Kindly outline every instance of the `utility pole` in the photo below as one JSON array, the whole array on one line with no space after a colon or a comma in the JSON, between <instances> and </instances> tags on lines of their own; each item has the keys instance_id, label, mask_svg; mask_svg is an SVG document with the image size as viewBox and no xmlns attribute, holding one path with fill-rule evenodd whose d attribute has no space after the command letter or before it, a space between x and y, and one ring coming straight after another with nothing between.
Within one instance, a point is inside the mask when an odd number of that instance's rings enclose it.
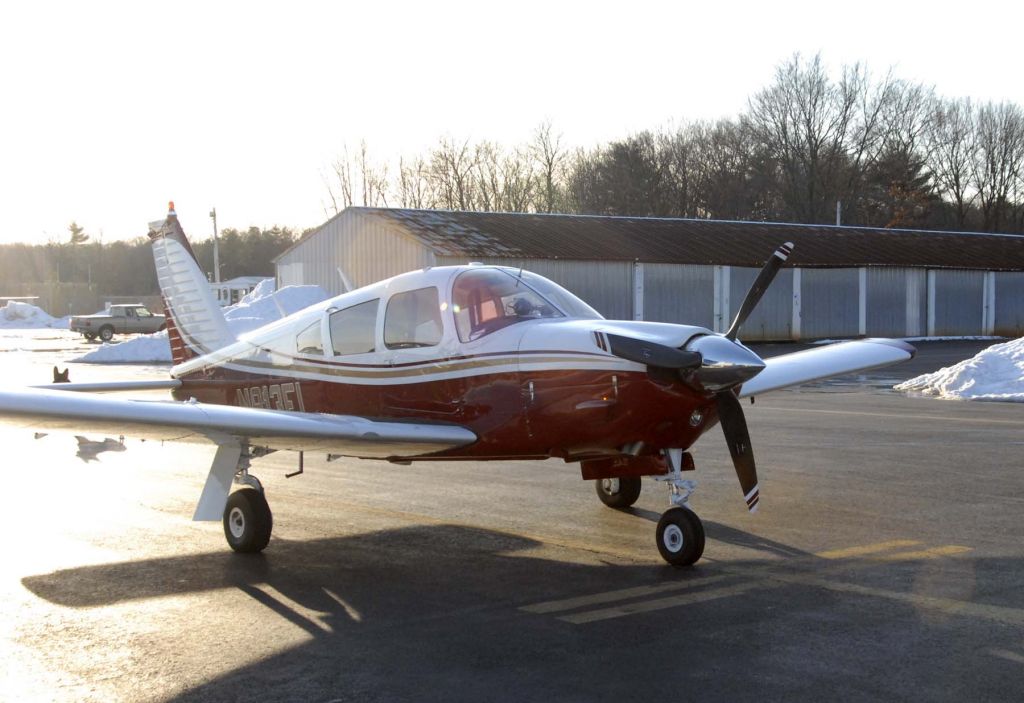
<instances>
[{"instance_id":1,"label":"utility pole","mask_svg":"<svg viewBox=\"0 0 1024 703\"><path fill-rule=\"evenodd\" d=\"M216 210L214 206L209 213L213 223L213 246L214 268L214 282L219 284L220 280L219 248L218 243L218 232L216 214Z\"/></svg>"}]
</instances>

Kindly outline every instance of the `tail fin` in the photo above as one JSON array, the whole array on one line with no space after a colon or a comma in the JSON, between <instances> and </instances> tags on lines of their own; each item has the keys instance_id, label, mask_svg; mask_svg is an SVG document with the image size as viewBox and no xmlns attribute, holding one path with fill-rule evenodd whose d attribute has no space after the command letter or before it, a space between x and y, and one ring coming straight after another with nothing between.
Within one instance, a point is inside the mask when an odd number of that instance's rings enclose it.
<instances>
[{"instance_id":1,"label":"tail fin","mask_svg":"<svg viewBox=\"0 0 1024 703\"><path fill-rule=\"evenodd\" d=\"M165 307L167 328L171 347L173 363L179 364L197 356L212 352L235 341L190 245L177 218L173 202L170 202L167 218L150 224L149 236L151 240L158 279Z\"/></svg>"}]
</instances>

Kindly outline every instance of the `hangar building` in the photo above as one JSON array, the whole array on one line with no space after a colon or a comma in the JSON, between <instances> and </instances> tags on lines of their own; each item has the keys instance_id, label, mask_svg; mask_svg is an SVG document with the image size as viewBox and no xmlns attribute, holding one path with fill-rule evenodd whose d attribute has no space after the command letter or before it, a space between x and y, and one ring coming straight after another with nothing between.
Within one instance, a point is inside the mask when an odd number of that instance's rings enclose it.
<instances>
[{"instance_id":1,"label":"hangar building","mask_svg":"<svg viewBox=\"0 0 1024 703\"><path fill-rule=\"evenodd\" d=\"M684 219L468 212L349 207L274 259L278 285L315 284L335 295L345 291L342 272L355 288L414 269L475 261L525 268L554 280L583 298L606 317L696 324L724 332L761 266L781 241L794 242L794 253L746 324L742 336L747 341L786 340L886 336L897 337L985 335L1024 336L1024 236Z\"/></svg>"}]
</instances>

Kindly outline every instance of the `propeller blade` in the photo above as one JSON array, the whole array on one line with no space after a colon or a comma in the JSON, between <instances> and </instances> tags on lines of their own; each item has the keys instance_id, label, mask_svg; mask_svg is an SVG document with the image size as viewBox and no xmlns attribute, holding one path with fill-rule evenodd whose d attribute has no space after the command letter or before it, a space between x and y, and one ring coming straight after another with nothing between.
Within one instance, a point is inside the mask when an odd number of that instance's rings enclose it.
<instances>
[{"instance_id":1,"label":"propeller blade","mask_svg":"<svg viewBox=\"0 0 1024 703\"><path fill-rule=\"evenodd\" d=\"M609 333L604 334L608 340L611 353L625 359L650 366L671 369L687 369L699 367L702 363L702 355L698 352L683 350L652 342Z\"/></svg>"},{"instance_id":2,"label":"propeller blade","mask_svg":"<svg viewBox=\"0 0 1024 703\"><path fill-rule=\"evenodd\" d=\"M739 330L750 314L756 307L765 292L792 251L794 245L790 242L785 242L777 249L765 264L755 280L743 301L737 314L731 326L725 334L726 338L733 341L737 338Z\"/></svg>"},{"instance_id":3,"label":"propeller blade","mask_svg":"<svg viewBox=\"0 0 1024 703\"><path fill-rule=\"evenodd\" d=\"M744 413L740 401L732 391L721 391L716 396L719 418L749 512L756 512L759 501L759 489L755 463Z\"/></svg>"}]
</instances>

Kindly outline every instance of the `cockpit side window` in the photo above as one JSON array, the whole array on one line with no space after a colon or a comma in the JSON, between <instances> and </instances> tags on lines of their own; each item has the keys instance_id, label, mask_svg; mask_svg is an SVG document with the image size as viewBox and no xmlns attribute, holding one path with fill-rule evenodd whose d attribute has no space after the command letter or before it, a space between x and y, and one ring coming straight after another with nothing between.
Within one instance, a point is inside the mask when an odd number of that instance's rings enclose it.
<instances>
[{"instance_id":1,"label":"cockpit side window","mask_svg":"<svg viewBox=\"0 0 1024 703\"><path fill-rule=\"evenodd\" d=\"M314 354L323 355L324 351L323 346L321 324L321 320L319 317L317 321L302 330L298 335L296 341L296 345L298 353L303 354Z\"/></svg>"},{"instance_id":2,"label":"cockpit side window","mask_svg":"<svg viewBox=\"0 0 1024 703\"><path fill-rule=\"evenodd\" d=\"M532 319L562 317L562 313L531 288L520 278L498 269L487 268L467 271L459 275L453 286L452 301L457 330L461 341L466 342L480 338L515 323Z\"/></svg>"},{"instance_id":3,"label":"cockpit side window","mask_svg":"<svg viewBox=\"0 0 1024 703\"><path fill-rule=\"evenodd\" d=\"M330 314L329 323L332 347L335 356L375 352L375 331L379 299L374 299Z\"/></svg>"},{"instance_id":4,"label":"cockpit side window","mask_svg":"<svg viewBox=\"0 0 1024 703\"><path fill-rule=\"evenodd\" d=\"M387 304L384 326L384 342L388 349L435 346L440 343L443 330L438 290L434 286L400 293L392 296Z\"/></svg>"}]
</instances>

